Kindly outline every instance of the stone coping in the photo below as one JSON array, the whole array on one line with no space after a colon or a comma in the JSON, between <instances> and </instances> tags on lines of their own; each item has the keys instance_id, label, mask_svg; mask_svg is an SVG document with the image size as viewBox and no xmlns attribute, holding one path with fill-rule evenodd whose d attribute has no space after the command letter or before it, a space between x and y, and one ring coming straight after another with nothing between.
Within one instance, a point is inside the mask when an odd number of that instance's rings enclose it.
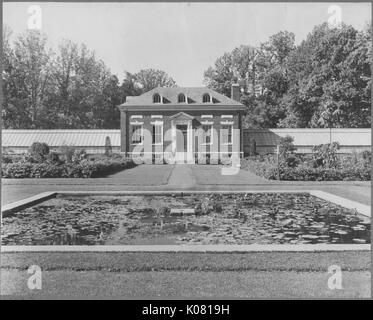
<instances>
[{"instance_id":1,"label":"stone coping","mask_svg":"<svg viewBox=\"0 0 373 320\"><path fill-rule=\"evenodd\" d=\"M300 244L296 245L292 244L278 244L260 245L252 244L250 245L90 245L85 245L81 246L77 245L56 245L24 246L1 246L1 253L48 252L100 252L104 253L115 252L167 252L171 253L182 252L209 253L239 253L262 252L317 252L352 251L371 251L371 244Z\"/></svg>"},{"instance_id":2,"label":"stone coping","mask_svg":"<svg viewBox=\"0 0 373 320\"><path fill-rule=\"evenodd\" d=\"M2 215L3 217L7 216L15 212L34 205L42 202L51 198L52 198L56 197L57 193L58 192L44 192L31 197L20 200L3 206L1 207Z\"/></svg>"}]
</instances>

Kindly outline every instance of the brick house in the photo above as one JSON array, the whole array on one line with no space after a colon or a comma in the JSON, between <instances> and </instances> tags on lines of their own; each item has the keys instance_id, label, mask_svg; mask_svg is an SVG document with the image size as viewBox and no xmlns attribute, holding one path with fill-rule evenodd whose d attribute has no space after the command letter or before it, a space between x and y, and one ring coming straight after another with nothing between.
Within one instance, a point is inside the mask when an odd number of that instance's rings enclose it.
<instances>
[{"instance_id":1,"label":"brick house","mask_svg":"<svg viewBox=\"0 0 373 320\"><path fill-rule=\"evenodd\" d=\"M139 96L127 97L126 102L119 106L121 114L121 152L141 162L148 163L199 163L204 164L208 163L215 164L228 162L230 157L241 156L243 151L242 140L242 113L245 106L239 102L240 92L239 84L233 84L231 94L233 100L210 89L202 87L191 88L173 87L158 87Z\"/></svg>"}]
</instances>

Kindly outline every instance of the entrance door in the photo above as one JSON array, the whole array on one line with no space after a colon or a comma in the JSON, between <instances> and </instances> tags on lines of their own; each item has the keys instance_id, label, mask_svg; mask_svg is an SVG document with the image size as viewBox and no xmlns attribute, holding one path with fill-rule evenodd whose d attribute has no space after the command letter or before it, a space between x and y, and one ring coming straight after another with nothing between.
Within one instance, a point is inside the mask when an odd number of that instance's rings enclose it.
<instances>
[{"instance_id":1,"label":"entrance door","mask_svg":"<svg viewBox=\"0 0 373 320\"><path fill-rule=\"evenodd\" d=\"M178 125L180 124L176 125L176 161L179 163L184 163L187 161L187 157L188 137L188 125Z\"/></svg>"}]
</instances>

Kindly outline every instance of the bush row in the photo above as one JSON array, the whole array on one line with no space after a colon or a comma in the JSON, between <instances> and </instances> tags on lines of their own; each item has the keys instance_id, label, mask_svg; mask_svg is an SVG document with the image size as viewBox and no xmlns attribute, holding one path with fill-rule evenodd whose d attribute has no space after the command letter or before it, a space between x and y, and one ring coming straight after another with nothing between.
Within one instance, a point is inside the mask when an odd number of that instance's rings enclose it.
<instances>
[{"instance_id":1,"label":"bush row","mask_svg":"<svg viewBox=\"0 0 373 320\"><path fill-rule=\"evenodd\" d=\"M84 160L79 163L65 163L61 164L47 163L32 163L28 162L10 163L2 163L2 177L5 178L91 178L103 176L114 173L121 170L132 167L135 165L131 159L113 159L109 158L107 159L103 159L91 161L89 160Z\"/></svg>"},{"instance_id":2,"label":"bush row","mask_svg":"<svg viewBox=\"0 0 373 320\"><path fill-rule=\"evenodd\" d=\"M280 166L280 180L297 181L348 181L367 181L371 180L371 167L365 163L358 162L353 165L351 163L340 166L336 168L320 167L316 167L316 168L306 164L301 164L296 167ZM251 159L247 158L243 159L241 163L241 167L267 179L274 180L278 179L278 173L277 164L274 157L270 156L266 156L264 157Z\"/></svg>"},{"instance_id":3,"label":"bush row","mask_svg":"<svg viewBox=\"0 0 373 320\"><path fill-rule=\"evenodd\" d=\"M304 181L367 181L371 180L371 172L370 168L364 167L338 168L321 168L323 167L314 168L299 166L295 168L280 168L280 180L297 181L297 180ZM272 179L276 178L277 171L272 175Z\"/></svg>"}]
</instances>

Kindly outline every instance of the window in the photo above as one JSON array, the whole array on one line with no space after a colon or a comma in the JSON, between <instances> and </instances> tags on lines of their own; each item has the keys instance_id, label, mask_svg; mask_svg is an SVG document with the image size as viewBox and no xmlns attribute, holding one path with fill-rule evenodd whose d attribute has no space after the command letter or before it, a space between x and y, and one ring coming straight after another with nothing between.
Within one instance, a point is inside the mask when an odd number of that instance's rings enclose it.
<instances>
[{"instance_id":1,"label":"window","mask_svg":"<svg viewBox=\"0 0 373 320\"><path fill-rule=\"evenodd\" d=\"M211 99L210 94L207 93L203 95L203 103L207 103L211 101Z\"/></svg>"},{"instance_id":2,"label":"window","mask_svg":"<svg viewBox=\"0 0 373 320\"><path fill-rule=\"evenodd\" d=\"M141 125L139 125L135 124L137 125L132 125L132 129L131 142L133 144L141 144L143 141L143 126Z\"/></svg>"},{"instance_id":3,"label":"window","mask_svg":"<svg viewBox=\"0 0 373 320\"><path fill-rule=\"evenodd\" d=\"M223 125L221 126L222 138L222 143L225 144L232 144L232 132L233 126L231 125Z\"/></svg>"},{"instance_id":4,"label":"window","mask_svg":"<svg viewBox=\"0 0 373 320\"><path fill-rule=\"evenodd\" d=\"M163 134L163 125L161 124L155 124L153 125L152 134L152 143L155 144L162 144Z\"/></svg>"},{"instance_id":5,"label":"window","mask_svg":"<svg viewBox=\"0 0 373 320\"><path fill-rule=\"evenodd\" d=\"M153 97L153 103L161 103L161 96L159 94L155 94Z\"/></svg>"},{"instance_id":6,"label":"window","mask_svg":"<svg viewBox=\"0 0 373 320\"><path fill-rule=\"evenodd\" d=\"M179 94L178 97L178 103L185 103L186 101L186 96L183 94Z\"/></svg>"},{"instance_id":7,"label":"window","mask_svg":"<svg viewBox=\"0 0 373 320\"><path fill-rule=\"evenodd\" d=\"M212 144L212 125L203 125L202 128L204 133L203 136L203 143L206 144Z\"/></svg>"}]
</instances>

